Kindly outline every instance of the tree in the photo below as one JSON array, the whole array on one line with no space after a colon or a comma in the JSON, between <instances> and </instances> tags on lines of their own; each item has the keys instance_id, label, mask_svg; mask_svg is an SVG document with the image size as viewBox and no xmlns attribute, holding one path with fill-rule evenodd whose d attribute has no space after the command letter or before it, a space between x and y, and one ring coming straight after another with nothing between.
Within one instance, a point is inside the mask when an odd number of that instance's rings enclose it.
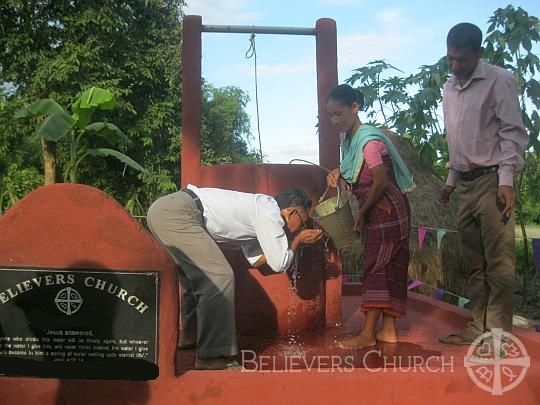
<instances>
[{"instance_id":1,"label":"tree","mask_svg":"<svg viewBox=\"0 0 540 405\"><path fill-rule=\"evenodd\" d=\"M0 88L4 89L5 101L0 113L0 167L35 168L33 181L24 187L11 188L21 191L20 197L40 183L43 162L33 145L24 140L32 133L35 123L11 120L15 111L36 99L54 99L61 105L72 105L75 94L94 86L109 90L119 100L115 110L106 112L107 120L116 124L134 142L124 151L148 170L145 175L123 170L124 164L116 160L87 156L86 164L78 168L78 180L99 188L119 199L134 213L143 213L155 198L176 189L180 181L181 113L181 68L180 64L182 0L133 0L127 1L79 0L68 2L57 0L43 0L31 2L20 0L5 0L0 3ZM218 133L208 124L208 132L203 133L203 156L208 157L205 162L210 163L251 159L244 119L239 114L232 122L232 137L222 132ZM58 168L64 172L69 165L70 145L67 139L57 142ZM227 113L236 114L235 109L223 110L219 102L212 102L213 94L207 93L205 100L210 100L205 116L221 115L223 123ZM240 91L231 89L222 92L227 105L243 108L245 95ZM18 180L10 169L0 172L0 184L12 184ZM90 149L98 148L99 139L88 137L83 145ZM222 148L223 139L235 143L234 147ZM96 111L96 120L105 121L104 112ZM13 201L6 197L2 203L5 207Z\"/></svg>"},{"instance_id":2,"label":"tree","mask_svg":"<svg viewBox=\"0 0 540 405\"><path fill-rule=\"evenodd\" d=\"M43 177L39 169L40 165L39 157L40 153L39 145L30 141L28 137L24 136L13 124L13 115L20 104L16 102L12 103L8 103L3 97L2 88L0 88L0 129L0 211L14 204L23 196L35 188L43 184Z\"/></svg>"},{"instance_id":3,"label":"tree","mask_svg":"<svg viewBox=\"0 0 540 405\"><path fill-rule=\"evenodd\" d=\"M18 110L15 115L16 119L46 116L32 138L48 144L48 153L43 156L45 171L44 175L45 185L55 183L56 149L56 142L67 137L70 145L69 156L69 164L65 166L64 181L77 182L77 172L80 164L88 156L113 156L125 164L141 172L145 172L145 169L129 157L117 150L106 148L97 148L93 149L85 147L83 137L94 134L102 138L111 145L127 145L131 142L117 126L108 122L90 122L95 110L111 110L116 103L114 96L106 90L94 87L83 92L72 105L73 114L69 115L62 107L53 100L47 99L39 100Z\"/></svg>"},{"instance_id":4,"label":"tree","mask_svg":"<svg viewBox=\"0 0 540 405\"><path fill-rule=\"evenodd\" d=\"M251 138L249 117L245 110L249 98L240 88L232 86L221 88L216 88L209 84L203 84L203 103L201 112L202 164L215 164L249 162L253 163L260 161L258 154L249 148L249 142Z\"/></svg>"},{"instance_id":5,"label":"tree","mask_svg":"<svg viewBox=\"0 0 540 405\"><path fill-rule=\"evenodd\" d=\"M538 136L540 129L540 117L538 113L540 106L540 84L536 77L536 73L540 71L540 59L532 51L532 44L540 41L540 22L537 17L529 16L527 12L519 7L516 9L510 5L503 9L497 9L489 20L490 24L485 42L485 56L488 60L513 72L520 90L520 98L523 115L524 123L529 132L531 145L536 153L540 153L540 143Z\"/></svg>"},{"instance_id":6,"label":"tree","mask_svg":"<svg viewBox=\"0 0 540 405\"><path fill-rule=\"evenodd\" d=\"M434 65L421 66L419 72L405 77L394 76L387 78L388 71L399 70L385 61L372 61L365 67L356 69L347 82L353 85L359 83L367 89L366 106L369 118L376 120L382 115L383 119L382 125L392 128L399 134L409 139L418 151L421 161L425 166L433 168L443 179L446 174L446 165L448 154L441 114L442 88L450 74L445 57L441 57ZM540 144L538 137L540 130L540 117L537 111L540 107L540 84L537 79L537 74L540 69L540 60L532 51L532 44L540 41L539 27L540 23L537 17L531 16L522 9L508 6L503 9L497 9L489 20L490 24L484 43L485 50L484 58L487 62L499 65L513 72L518 82L524 123L529 133L531 150L527 152L526 161L533 154L533 161L537 161L540 151ZM540 184L538 171L523 171L523 177L520 181L521 201L525 202L536 196L524 192L522 184ZM520 220L539 216L532 213L518 209ZM537 204L527 202L524 206L537 208Z\"/></svg>"},{"instance_id":7,"label":"tree","mask_svg":"<svg viewBox=\"0 0 540 405\"><path fill-rule=\"evenodd\" d=\"M5 110L8 117L25 104L37 99L52 98L62 105L70 105L75 101L73 97L84 89L95 86L110 90L118 100L117 108L107 115L108 120L117 124L134 143L125 151L144 165L154 169L158 164L167 168L167 176L175 180L174 174L178 172L178 150L168 149L172 142L180 143L181 134L180 127L181 102L179 96L180 81L181 7L184 3L180 0L157 1L141 0L113 2L96 0L67 2L54 0L32 2L8 0L0 3L0 83L7 89ZM90 156L86 166L78 168L79 181L99 187L125 202L136 189L143 188L146 177L128 171L122 175L124 164L113 160ZM9 121L1 111L0 138L6 139L12 153L23 143L23 135L32 134L33 122ZM58 166L63 172L69 164L70 145L67 139L58 142ZM20 153L16 160L18 167L29 167L35 164L36 157ZM88 138L85 146L91 149L98 147L98 140ZM98 111L95 119L103 120L104 114ZM3 177L9 176L9 172L2 172ZM169 159L173 153L176 160Z\"/></svg>"}]
</instances>

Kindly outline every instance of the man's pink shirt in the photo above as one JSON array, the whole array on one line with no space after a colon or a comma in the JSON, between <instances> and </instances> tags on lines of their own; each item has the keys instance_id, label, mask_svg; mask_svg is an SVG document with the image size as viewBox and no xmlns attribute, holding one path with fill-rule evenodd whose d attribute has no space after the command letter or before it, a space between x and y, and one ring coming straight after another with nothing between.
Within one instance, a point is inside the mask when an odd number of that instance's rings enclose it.
<instances>
[{"instance_id":1,"label":"man's pink shirt","mask_svg":"<svg viewBox=\"0 0 540 405\"><path fill-rule=\"evenodd\" d=\"M522 156L528 143L528 137L523 124L519 102L516 81L511 73L499 67L479 62L468 82L462 88L456 77L452 76L444 86L443 97L443 108L449 151L449 173L446 184L455 187L458 175L455 171L464 172L479 167L499 165L499 185L513 186L513 179L522 169L524 162Z\"/></svg>"}]
</instances>

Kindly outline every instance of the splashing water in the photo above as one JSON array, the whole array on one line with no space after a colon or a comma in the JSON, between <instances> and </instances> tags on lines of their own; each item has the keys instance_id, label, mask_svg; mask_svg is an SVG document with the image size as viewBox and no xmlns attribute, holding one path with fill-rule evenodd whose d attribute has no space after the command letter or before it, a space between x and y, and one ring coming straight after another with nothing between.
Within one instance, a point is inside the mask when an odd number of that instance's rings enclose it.
<instances>
[{"instance_id":1,"label":"splashing water","mask_svg":"<svg viewBox=\"0 0 540 405\"><path fill-rule=\"evenodd\" d=\"M288 324L287 329L287 341L282 343L281 352L285 355L303 355L305 351L300 348L301 344L299 341L299 336L295 334L296 330L294 330L293 325L297 315L297 312L293 297L298 293L298 281L300 278L299 265L299 261L302 255L303 248L300 248L295 256L292 264L290 270L292 274L292 290L295 294L290 296L290 298L287 313L287 320Z\"/></svg>"},{"instance_id":2,"label":"splashing water","mask_svg":"<svg viewBox=\"0 0 540 405\"><path fill-rule=\"evenodd\" d=\"M292 283L293 281L292 288L293 292L296 294L298 290L297 289L297 282L299 277L299 273L298 269L299 265L299 256L301 256L302 249L300 249L298 255L297 253L294 257L293 262L289 270L290 271L292 272Z\"/></svg>"}]
</instances>

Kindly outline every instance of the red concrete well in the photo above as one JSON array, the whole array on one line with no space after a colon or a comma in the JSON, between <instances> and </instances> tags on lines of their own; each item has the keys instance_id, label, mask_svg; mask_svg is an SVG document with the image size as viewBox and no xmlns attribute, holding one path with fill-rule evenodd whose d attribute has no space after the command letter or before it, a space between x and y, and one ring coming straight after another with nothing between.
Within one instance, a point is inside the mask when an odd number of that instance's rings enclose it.
<instances>
[{"instance_id":1,"label":"red concrete well","mask_svg":"<svg viewBox=\"0 0 540 405\"><path fill-rule=\"evenodd\" d=\"M245 259L237 252L226 252L236 275L237 330L240 335L254 336L295 334L341 324L341 265L335 250L325 249L323 243L304 249L298 258L297 274L300 278L295 278L292 271L281 274L251 269ZM300 188L307 192L316 204L325 187L325 171L319 167L306 165L264 164L234 164L215 166L201 166L200 151L201 64L202 48L201 34L206 31L200 16L186 16L184 20L182 64L183 68L183 113L182 117L183 139L181 162L182 185L192 184L202 187L215 187L271 195L290 188ZM337 84L337 54L335 21L325 18L317 20L314 32L317 67L317 83L319 127L319 161L322 166L333 168L339 164L339 138L325 111L325 99L330 90Z\"/></svg>"},{"instance_id":2,"label":"red concrete well","mask_svg":"<svg viewBox=\"0 0 540 405\"><path fill-rule=\"evenodd\" d=\"M250 269L249 265L240 252L225 252L235 272L236 282L236 294L237 330L240 335L281 335L312 331L329 325L334 326L340 323L340 263L322 243L302 249L298 255L298 270L277 274L269 269ZM202 167L199 186L204 187L218 187L247 192L258 192L273 196L280 191L292 188L302 188L316 202L324 190L325 172L317 166L268 164L253 165L245 164L233 164L229 165Z\"/></svg>"}]
</instances>

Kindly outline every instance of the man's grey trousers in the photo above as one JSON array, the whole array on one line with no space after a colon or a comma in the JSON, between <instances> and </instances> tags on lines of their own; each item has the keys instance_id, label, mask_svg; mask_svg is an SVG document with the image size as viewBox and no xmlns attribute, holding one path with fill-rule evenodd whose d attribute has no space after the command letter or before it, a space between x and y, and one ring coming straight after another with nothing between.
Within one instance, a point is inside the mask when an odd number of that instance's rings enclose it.
<instances>
[{"instance_id":1,"label":"man's grey trousers","mask_svg":"<svg viewBox=\"0 0 540 405\"><path fill-rule=\"evenodd\" d=\"M181 308L182 331L189 333L197 332L197 357L202 359L206 358L225 357L237 354L235 318L234 277L233 270L220 249L205 228L202 216L192 197L183 191L179 191L161 198L154 202L148 211L147 220L151 232L164 246L180 267L179 276L182 289Z\"/></svg>"}]
</instances>

